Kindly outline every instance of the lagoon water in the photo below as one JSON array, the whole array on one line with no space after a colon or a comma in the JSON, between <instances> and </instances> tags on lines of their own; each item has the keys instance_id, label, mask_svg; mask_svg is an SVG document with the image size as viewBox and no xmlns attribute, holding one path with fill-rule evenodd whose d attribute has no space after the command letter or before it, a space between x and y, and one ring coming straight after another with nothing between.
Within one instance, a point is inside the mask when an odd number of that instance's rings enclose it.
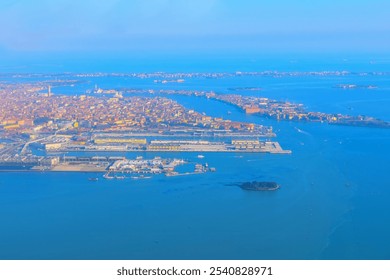
<instances>
[{"instance_id":1,"label":"lagoon water","mask_svg":"<svg viewBox=\"0 0 390 280\"><path fill-rule=\"evenodd\" d=\"M179 177L158 176L147 180L111 180L87 181L91 174L79 173L0 173L0 259L390 259L390 222L390 175L389 171L390 129L336 126L317 123L279 122L245 114L232 106L197 97L167 96L175 99L186 107L212 116L258 123L272 126L282 147L294 151L291 155L212 153L203 153L206 157L198 160L197 153L141 154L145 157L176 157L205 162L217 169L216 173ZM226 94L233 87L262 87L261 91L237 93L262 96L302 103L310 110L351 114L364 114L390 121L390 76L274 77L240 77L220 79L191 79L182 84L157 85L147 79L92 78L74 88L56 88L53 92L65 94L80 94L97 84L103 88L131 87L136 88L183 88L212 90ZM229 183L252 180L277 181L282 187L273 192L246 192ZM376 65L360 62L351 65L340 62L329 69L323 69L320 64L310 66L316 70L339 70L374 71ZM333 86L348 83L363 85L377 85L377 89L344 90ZM383 63L376 71L390 71L390 64ZM301 70L301 66L287 65L290 70ZM239 70L236 63L226 72ZM128 158L139 154L127 153Z\"/></svg>"}]
</instances>

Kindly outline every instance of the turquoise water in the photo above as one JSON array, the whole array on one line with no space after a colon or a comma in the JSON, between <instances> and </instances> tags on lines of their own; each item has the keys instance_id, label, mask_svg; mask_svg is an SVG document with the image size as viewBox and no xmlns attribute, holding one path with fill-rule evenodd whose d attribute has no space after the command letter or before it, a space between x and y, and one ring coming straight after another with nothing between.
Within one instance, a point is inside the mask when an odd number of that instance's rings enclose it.
<instances>
[{"instance_id":1,"label":"turquoise water","mask_svg":"<svg viewBox=\"0 0 390 280\"><path fill-rule=\"evenodd\" d=\"M244 114L231 106L201 98L178 96L170 96L187 107L215 116L272 125L283 148L294 150L292 155L205 153L205 159L196 159L197 153L161 154L165 157L178 157L205 162L217 168L217 172L183 177L170 177L158 176L148 180L111 180L88 181L89 173L0 173L0 259L390 259L389 224L390 176L389 172L390 130L370 128L334 126L314 123L278 122ZM224 93L230 87L258 86L264 89L259 92L239 92L304 103L311 110L369 115L390 121L390 83L387 77L348 77L316 77L276 78L253 77L212 80L208 79L192 79L179 86L184 88L209 89ZM92 80L75 88L55 89L63 93L81 92L97 83L101 86L114 87L129 86L143 88L161 87L172 88L177 84L157 85L147 80L110 78L103 80ZM229 183L251 180L277 181L282 187L276 192L246 192ZM374 90L343 90L332 87L341 83L372 84L380 86ZM158 154L142 154L147 158ZM131 158L136 154L126 154Z\"/></svg>"}]
</instances>

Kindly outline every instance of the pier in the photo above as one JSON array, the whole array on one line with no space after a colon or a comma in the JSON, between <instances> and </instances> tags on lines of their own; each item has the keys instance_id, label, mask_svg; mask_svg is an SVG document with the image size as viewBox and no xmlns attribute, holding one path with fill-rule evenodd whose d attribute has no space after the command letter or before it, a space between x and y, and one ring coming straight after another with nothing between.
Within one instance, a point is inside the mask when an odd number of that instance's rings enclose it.
<instances>
[{"instance_id":1,"label":"pier","mask_svg":"<svg viewBox=\"0 0 390 280\"><path fill-rule=\"evenodd\" d=\"M246 139L242 140L231 140L230 142L222 141L190 140L151 140L150 142L143 139L143 141L136 144L121 143L103 142L105 144L94 144L76 145L65 143L49 150L47 150L48 153L65 152L231 152L256 153L290 154L291 150L283 150L280 144L274 141L268 141L250 140Z\"/></svg>"}]
</instances>

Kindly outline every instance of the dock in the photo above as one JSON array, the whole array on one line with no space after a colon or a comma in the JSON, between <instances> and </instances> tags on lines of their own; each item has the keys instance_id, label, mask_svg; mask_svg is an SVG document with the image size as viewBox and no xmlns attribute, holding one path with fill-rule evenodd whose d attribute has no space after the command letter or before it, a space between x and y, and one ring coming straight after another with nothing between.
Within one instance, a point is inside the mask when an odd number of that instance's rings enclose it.
<instances>
[{"instance_id":1,"label":"dock","mask_svg":"<svg viewBox=\"0 0 390 280\"><path fill-rule=\"evenodd\" d=\"M126 143L116 144L104 143L104 145L95 144L83 145L63 145L56 149L47 150L48 153L69 152L220 152L261 153L284 154L290 154L292 150L284 150L278 142L274 141L244 140L233 140L230 142L224 142L200 140L153 140L148 143L141 143L137 145L130 145Z\"/></svg>"}]
</instances>

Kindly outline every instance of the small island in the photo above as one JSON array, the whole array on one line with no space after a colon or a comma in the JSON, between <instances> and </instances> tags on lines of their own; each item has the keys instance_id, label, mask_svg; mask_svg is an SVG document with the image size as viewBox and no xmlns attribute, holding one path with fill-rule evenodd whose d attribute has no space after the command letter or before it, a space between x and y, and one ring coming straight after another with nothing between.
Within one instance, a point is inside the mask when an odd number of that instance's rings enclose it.
<instances>
[{"instance_id":1,"label":"small island","mask_svg":"<svg viewBox=\"0 0 390 280\"><path fill-rule=\"evenodd\" d=\"M257 191L274 191L280 188L280 186L275 182L267 182L254 181L250 182L246 182L239 184L240 188L244 189L242 190Z\"/></svg>"}]
</instances>

